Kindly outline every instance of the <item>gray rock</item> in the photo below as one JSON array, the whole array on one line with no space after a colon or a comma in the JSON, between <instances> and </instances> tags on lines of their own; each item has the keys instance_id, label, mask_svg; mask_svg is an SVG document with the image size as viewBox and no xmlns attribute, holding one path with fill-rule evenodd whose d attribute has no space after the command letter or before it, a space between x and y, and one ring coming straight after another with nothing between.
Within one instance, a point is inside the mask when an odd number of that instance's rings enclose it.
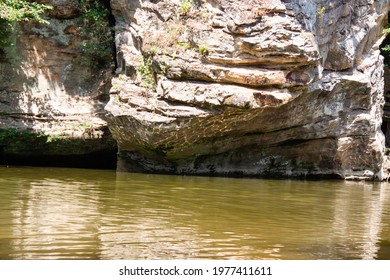
<instances>
[{"instance_id":1,"label":"gray rock","mask_svg":"<svg viewBox=\"0 0 390 280\"><path fill-rule=\"evenodd\" d=\"M172 13L175 9L179 11L179 1L158 0L159 14L171 14L171 17L161 16L146 3L112 0L114 14L123 29L117 35L117 39L131 33L131 40L117 40L117 47L126 66L138 70L141 61L133 58L145 56L150 64L155 83L155 90L142 87L139 74L128 78L119 89L113 91L106 109L109 113L109 127L119 146L119 169L130 171L231 176L286 177L333 177L349 179L383 179L384 136L380 130L383 101L383 64L378 51L389 2L385 1L305 1L301 0L281 1L202 1L185 15Z\"/></svg>"},{"instance_id":2,"label":"gray rock","mask_svg":"<svg viewBox=\"0 0 390 280\"><path fill-rule=\"evenodd\" d=\"M79 48L81 40L77 33L80 27L78 16L78 1L68 0L39 1L54 6L51 16L56 18L48 18L49 24L41 24L29 22L19 25L15 24L15 28L19 32L13 32L9 39L14 43L5 49L5 56L0 62L0 133L7 135L7 131L19 131L21 136L29 134L29 139L40 138L38 142L31 141L17 147L3 137L0 144L4 156L13 156L27 153L32 156L53 155L81 155L109 150L115 151L115 144L108 131L105 116L104 106L107 102L111 83L111 65L100 69L89 65L87 61L77 60L85 57ZM60 147L53 142L61 142ZM23 139L14 139L23 143Z\"/></svg>"}]
</instances>

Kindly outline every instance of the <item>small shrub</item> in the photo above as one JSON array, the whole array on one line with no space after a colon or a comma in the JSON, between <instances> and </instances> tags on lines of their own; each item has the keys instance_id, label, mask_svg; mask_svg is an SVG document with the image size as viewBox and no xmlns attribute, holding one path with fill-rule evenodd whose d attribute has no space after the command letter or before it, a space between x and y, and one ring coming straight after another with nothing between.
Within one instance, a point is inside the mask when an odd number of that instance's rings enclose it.
<instances>
[{"instance_id":1,"label":"small shrub","mask_svg":"<svg viewBox=\"0 0 390 280\"><path fill-rule=\"evenodd\" d=\"M321 7L321 8L317 10L317 19L322 19L324 16L326 9L325 7Z\"/></svg>"},{"instance_id":2,"label":"small shrub","mask_svg":"<svg viewBox=\"0 0 390 280\"><path fill-rule=\"evenodd\" d=\"M204 45L199 45L198 50L198 52L202 55L207 55L209 52L206 46Z\"/></svg>"},{"instance_id":3,"label":"small shrub","mask_svg":"<svg viewBox=\"0 0 390 280\"><path fill-rule=\"evenodd\" d=\"M183 12L183 14L187 14L191 8L193 3L193 0L183 0L185 1L181 1L181 8Z\"/></svg>"},{"instance_id":4,"label":"small shrub","mask_svg":"<svg viewBox=\"0 0 390 280\"><path fill-rule=\"evenodd\" d=\"M154 77L154 73L152 68L152 64L153 62L151 57L149 56L143 56L140 63L137 67L136 70L139 75L141 78L141 84L142 86L150 89L154 89L156 84L155 78Z\"/></svg>"},{"instance_id":5,"label":"small shrub","mask_svg":"<svg viewBox=\"0 0 390 280\"><path fill-rule=\"evenodd\" d=\"M61 139L61 135L55 134L51 134L53 135L47 135L47 138L46 143L50 143L58 141L62 140Z\"/></svg>"},{"instance_id":6,"label":"small shrub","mask_svg":"<svg viewBox=\"0 0 390 280\"><path fill-rule=\"evenodd\" d=\"M0 4L0 18L10 22L30 21L30 20L38 22L47 24L49 22L42 18L42 14L47 10L53 9L48 5L40 4L35 2L31 2L24 0L3 0Z\"/></svg>"},{"instance_id":7,"label":"small shrub","mask_svg":"<svg viewBox=\"0 0 390 280\"><path fill-rule=\"evenodd\" d=\"M3 48L9 46L11 43L9 39L10 34L10 30L9 26L4 20L0 20L0 48Z\"/></svg>"},{"instance_id":8,"label":"small shrub","mask_svg":"<svg viewBox=\"0 0 390 280\"><path fill-rule=\"evenodd\" d=\"M167 70L168 72L169 65L164 62L163 62L159 64L159 73L164 75L165 77L167 74Z\"/></svg>"},{"instance_id":9,"label":"small shrub","mask_svg":"<svg viewBox=\"0 0 390 280\"><path fill-rule=\"evenodd\" d=\"M52 7L48 5L41 4L34 2L29 2L25 0L2 0L0 4L0 48L4 48L9 46L12 44L9 38L12 32L14 35L16 32L14 25L12 23L16 22L29 21L35 21L44 24L48 24L48 21L43 18L42 15L45 11L52 9Z\"/></svg>"},{"instance_id":10,"label":"small shrub","mask_svg":"<svg viewBox=\"0 0 390 280\"><path fill-rule=\"evenodd\" d=\"M175 45L178 47L185 49L191 49L191 45L187 42L179 42Z\"/></svg>"},{"instance_id":11,"label":"small shrub","mask_svg":"<svg viewBox=\"0 0 390 280\"><path fill-rule=\"evenodd\" d=\"M390 37L388 36L390 33L390 28L388 25L383 31L383 33L386 37L381 46L380 51L381 49L381 54L383 55L384 59L385 66L389 67L390 63Z\"/></svg>"},{"instance_id":12,"label":"small shrub","mask_svg":"<svg viewBox=\"0 0 390 280\"><path fill-rule=\"evenodd\" d=\"M80 64L88 65L92 67L96 67L111 60L113 41L112 31L108 21L109 12L99 1L89 2L82 0L80 2L82 13L80 20L80 30L79 34L82 40L83 41L79 44L79 48L82 52L83 56L77 59Z\"/></svg>"}]
</instances>

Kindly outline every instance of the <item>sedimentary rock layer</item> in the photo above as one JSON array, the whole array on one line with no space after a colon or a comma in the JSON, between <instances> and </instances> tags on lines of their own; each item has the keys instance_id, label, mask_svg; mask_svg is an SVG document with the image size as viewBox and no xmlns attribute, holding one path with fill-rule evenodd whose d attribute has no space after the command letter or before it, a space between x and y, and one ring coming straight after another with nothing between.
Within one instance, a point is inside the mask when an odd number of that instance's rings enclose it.
<instances>
[{"instance_id":1,"label":"sedimentary rock layer","mask_svg":"<svg viewBox=\"0 0 390 280\"><path fill-rule=\"evenodd\" d=\"M129 171L234 176L238 175L280 177L321 176L371 179L382 178L384 139L380 130L383 101L382 62L378 51L389 1L330 1L321 0L263 1L249 0L191 1L185 6L182 1L167 0L155 1L136 1L112 0L111 4L117 25L116 39L119 76L114 79L110 99L106 109L109 113L109 127L119 146L119 169Z\"/></svg>"},{"instance_id":2,"label":"sedimentary rock layer","mask_svg":"<svg viewBox=\"0 0 390 280\"><path fill-rule=\"evenodd\" d=\"M85 33L86 24L81 14L81 7L78 0L47 0L39 2L54 6L47 15L43 15L48 24L32 22L12 23L13 27L9 31L8 38L1 38L7 40L9 44L0 47L0 164L6 164L15 157L23 158L35 157L38 161L46 156L82 156L87 154L111 151L115 153L116 146L108 131L107 124L104 118L104 106L108 99L108 93L111 86L112 66L110 62L103 66L93 64L97 58L84 53L82 47L90 40L94 40L94 34L88 34L89 38L80 34ZM1 28L9 28L9 23L2 22ZM61 162L61 157L56 159Z\"/></svg>"}]
</instances>

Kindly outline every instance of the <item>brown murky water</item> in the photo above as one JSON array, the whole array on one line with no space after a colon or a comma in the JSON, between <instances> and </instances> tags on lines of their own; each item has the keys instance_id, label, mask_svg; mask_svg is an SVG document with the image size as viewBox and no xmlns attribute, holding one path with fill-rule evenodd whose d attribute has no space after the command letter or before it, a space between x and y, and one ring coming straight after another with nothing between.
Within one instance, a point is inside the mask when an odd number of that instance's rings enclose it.
<instances>
[{"instance_id":1,"label":"brown murky water","mask_svg":"<svg viewBox=\"0 0 390 280\"><path fill-rule=\"evenodd\" d=\"M390 184L334 181L306 181L239 179L132 174L101 170L38 168L0 168L0 259L390 259Z\"/></svg>"}]
</instances>

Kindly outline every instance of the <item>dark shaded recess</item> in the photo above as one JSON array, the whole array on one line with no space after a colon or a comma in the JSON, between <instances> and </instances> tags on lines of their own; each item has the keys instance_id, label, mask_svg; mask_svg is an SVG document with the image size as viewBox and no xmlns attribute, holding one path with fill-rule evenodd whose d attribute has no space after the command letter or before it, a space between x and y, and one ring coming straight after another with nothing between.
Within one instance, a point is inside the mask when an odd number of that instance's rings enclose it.
<instances>
[{"instance_id":1,"label":"dark shaded recess","mask_svg":"<svg viewBox=\"0 0 390 280\"><path fill-rule=\"evenodd\" d=\"M77 168L100 169L116 169L117 157L117 150L115 149L95 152L79 155L20 155L4 154L3 148L0 146L0 165L38 166L43 167L62 167Z\"/></svg>"},{"instance_id":2,"label":"dark shaded recess","mask_svg":"<svg viewBox=\"0 0 390 280\"><path fill-rule=\"evenodd\" d=\"M0 165L48 166L59 167L89 168L98 169L116 169L117 155L117 145L109 133L108 129L104 129L102 138L96 139L82 139L78 138L72 139L63 138L53 139L49 139L50 136L26 130L23 131L15 129L0 129Z\"/></svg>"},{"instance_id":3,"label":"dark shaded recess","mask_svg":"<svg viewBox=\"0 0 390 280\"><path fill-rule=\"evenodd\" d=\"M4 148L5 146L4 145L0 145L0 165L2 163L4 156Z\"/></svg>"},{"instance_id":4,"label":"dark shaded recess","mask_svg":"<svg viewBox=\"0 0 390 280\"><path fill-rule=\"evenodd\" d=\"M6 59L6 55L5 51L1 48L1 45L0 47L0 62L4 61Z\"/></svg>"},{"instance_id":5,"label":"dark shaded recess","mask_svg":"<svg viewBox=\"0 0 390 280\"><path fill-rule=\"evenodd\" d=\"M386 70L390 65L390 52L388 51L383 51L383 49L386 45L390 45L390 36L387 36L384 40L380 46L381 54L383 55L384 59L385 68L385 87L384 91L385 103L383 110L384 110L382 120L382 124L381 129L385 136L385 143L386 147L390 147L390 90L389 92L390 85L388 84L389 80L387 76L388 74L389 76L389 70L386 71ZM388 13L388 19L390 14L390 13Z\"/></svg>"},{"instance_id":6,"label":"dark shaded recess","mask_svg":"<svg viewBox=\"0 0 390 280\"><path fill-rule=\"evenodd\" d=\"M117 59L116 56L117 54L115 42L115 32L114 28L116 25L116 21L114 15L112 14L111 3L110 5L110 0L99 0L102 5L109 11L108 18L109 25L111 29L111 33L113 38L112 51L112 57L114 64L114 69L117 69L118 67Z\"/></svg>"},{"instance_id":7,"label":"dark shaded recess","mask_svg":"<svg viewBox=\"0 0 390 280\"><path fill-rule=\"evenodd\" d=\"M389 125L390 127L390 122L386 121L388 120L383 119L382 122L381 129L383 133L385 136L385 143L386 147L389 147L389 141L388 137L389 138L390 129Z\"/></svg>"},{"instance_id":8,"label":"dark shaded recess","mask_svg":"<svg viewBox=\"0 0 390 280\"><path fill-rule=\"evenodd\" d=\"M290 139L292 140L287 140L277 144L279 146L284 147L288 147L295 146L309 142L311 140L301 139Z\"/></svg>"},{"instance_id":9,"label":"dark shaded recess","mask_svg":"<svg viewBox=\"0 0 390 280\"><path fill-rule=\"evenodd\" d=\"M390 53L388 52L383 51L382 48L383 48L387 45L390 45L390 36L386 36L386 37L380 46L381 53L384 57L384 61L385 65L389 66L390 64ZM390 13L390 11L387 16L388 20L389 19Z\"/></svg>"}]
</instances>

